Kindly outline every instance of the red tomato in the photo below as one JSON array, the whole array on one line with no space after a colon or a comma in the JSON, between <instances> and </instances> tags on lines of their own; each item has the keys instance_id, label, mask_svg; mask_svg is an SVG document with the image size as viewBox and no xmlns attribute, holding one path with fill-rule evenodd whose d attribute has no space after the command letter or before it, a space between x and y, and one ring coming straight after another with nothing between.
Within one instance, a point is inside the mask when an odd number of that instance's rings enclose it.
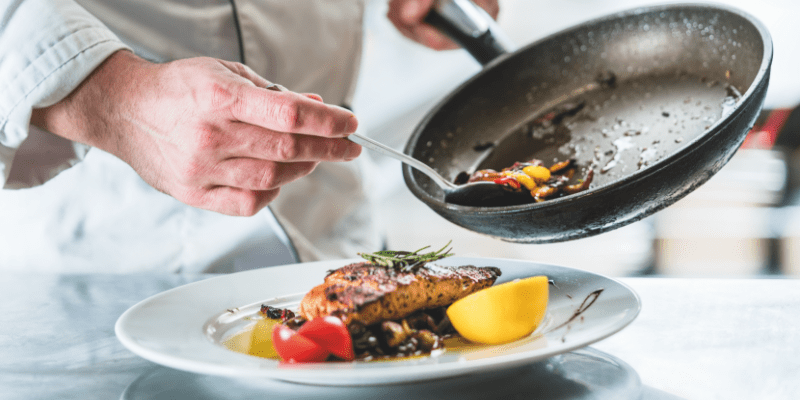
<instances>
[{"instance_id":1,"label":"red tomato","mask_svg":"<svg viewBox=\"0 0 800 400\"><path fill-rule=\"evenodd\" d=\"M336 356L347 361L353 360L355 356L351 337L347 328L341 319L331 316L326 316L313 319L304 323L300 328L297 333L314 342Z\"/></svg>"},{"instance_id":2,"label":"red tomato","mask_svg":"<svg viewBox=\"0 0 800 400\"><path fill-rule=\"evenodd\" d=\"M303 336L298 334L293 329L281 324L276 324L273 329L272 339L274 348L278 354L284 361L295 362L320 362L325 360L330 353L326 348Z\"/></svg>"}]
</instances>

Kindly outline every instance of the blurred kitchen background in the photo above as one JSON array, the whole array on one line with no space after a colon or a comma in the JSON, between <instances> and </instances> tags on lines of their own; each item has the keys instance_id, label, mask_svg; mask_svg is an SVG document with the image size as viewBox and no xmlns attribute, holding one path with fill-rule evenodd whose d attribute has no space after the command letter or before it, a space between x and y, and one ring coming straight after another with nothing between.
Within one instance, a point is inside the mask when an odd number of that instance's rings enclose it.
<instances>
[{"instance_id":1,"label":"blurred kitchen background","mask_svg":"<svg viewBox=\"0 0 800 400\"><path fill-rule=\"evenodd\" d=\"M388 249L414 250L424 245L440 247L452 239L455 254L529 260L584 269L612 276L649 275L707 277L800 277L800 111L793 110L800 104L800 43L800 25L796 20L800 7L798 0L724 0L716 2L739 8L755 16L767 26L773 38L774 56L771 79L763 116L771 123L753 131L729 164L707 183L678 203L644 220L598 236L563 243L540 245L512 244L468 231L441 218L413 196L404 185L399 162L365 151L374 166L369 186L377 207L377 216L386 229ZM481 68L465 51L434 52L417 45L402 37L385 17L386 0L373 0L368 7L366 22L366 39L360 79L353 107L360 121L361 132L401 150L416 124L440 99ZM666 1L634 0L501 0L499 23L514 42L521 46L589 19L644 5L662 4Z\"/></svg>"}]
</instances>

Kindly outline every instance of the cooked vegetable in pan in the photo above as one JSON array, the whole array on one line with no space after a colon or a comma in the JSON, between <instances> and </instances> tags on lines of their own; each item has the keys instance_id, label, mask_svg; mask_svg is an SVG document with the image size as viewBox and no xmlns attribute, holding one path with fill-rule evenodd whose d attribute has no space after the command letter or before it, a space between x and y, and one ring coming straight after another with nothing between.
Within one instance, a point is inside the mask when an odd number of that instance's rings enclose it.
<instances>
[{"instance_id":1,"label":"cooked vegetable in pan","mask_svg":"<svg viewBox=\"0 0 800 400\"><path fill-rule=\"evenodd\" d=\"M490 181L503 186L511 192L516 193L529 192L532 198L537 202L566 195L573 194L588 189L592 181L593 175L593 169L589 168L583 178L572 184L570 182L577 170L574 160L570 159L562 162L557 162L549 167L545 167L543 162L539 160L531 160L527 162L516 162L510 167L505 168L499 172L489 169L476 171L469 178L467 182Z\"/></svg>"}]
</instances>

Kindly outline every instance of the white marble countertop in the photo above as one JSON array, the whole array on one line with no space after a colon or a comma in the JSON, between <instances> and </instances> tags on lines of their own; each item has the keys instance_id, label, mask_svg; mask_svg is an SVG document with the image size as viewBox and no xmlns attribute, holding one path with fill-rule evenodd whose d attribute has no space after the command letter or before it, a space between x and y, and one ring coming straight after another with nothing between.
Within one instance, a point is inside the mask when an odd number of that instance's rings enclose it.
<instances>
[{"instance_id":1,"label":"white marble countertop","mask_svg":"<svg viewBox=\"0 0 800 400\"><path fill-rule=\"evenodd\" d=\"M624 278L625 282L640 294L644 306L637 319L623 331L591 346L626 362L637 372L643 385L643 400L708 399L795 399L800 391L800 317L800 281L763 279L717 280L646 278ZM114 323L121 313L134 304L154 294L207 276L159 275L9 275L0 282L0 314L4 316L0 331L0 399L93 399L136 398L130 394L133 389L143 390L141 377L161 368L131 353L118 342L114 334ZM368 398L380 394L385 398L399 398L415 389L412 384L354 392L352 398ZM184 382L208 382L215 377L194 376L191 380L171 381L172 394L185 392ZM239 392L228 382L225 395L229 398L247 398L253 390ZM493 390L490 385L475 394L475 398L489 398ZM294 386L291 398L305 398L302 387Z\"/></svg>"},{"instance_id":2,"label":"white marble countertop","mask_svg":"<svg viewBox=\"0 0 800 400\"><path fill-rule=\"evenodd\" d=\"M593 346L626 361L637 371L645 385L685 399L795 399L800 391L800 281L775 279L737 279L731 280L705 279L621 278L641 295L642 311L636 321L619 333Z\"/></svg>"}]
</instances>

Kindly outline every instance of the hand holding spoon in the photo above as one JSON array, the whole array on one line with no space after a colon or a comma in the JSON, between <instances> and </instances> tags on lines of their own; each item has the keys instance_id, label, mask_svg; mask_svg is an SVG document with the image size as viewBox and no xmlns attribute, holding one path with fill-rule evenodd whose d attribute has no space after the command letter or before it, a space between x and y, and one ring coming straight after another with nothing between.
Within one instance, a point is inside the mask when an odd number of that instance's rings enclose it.
<instances>
[{"instance_id":1,"label":"hand holding spoon","mask_svg":"<svg viewBox=\"0 0 800 400\"><path fill-rule=\"evenodd\" d=\"M493 205L516 204L508 201L516 197L509 193L500 185L490 182L477 182L460 185L456 185L450 182L437 173L433 168L411 157L374 140L357 133L353 133L347 137L352 142L398 160L416 169L430 177L444 192L444 200L448 203L467 206L488 206ZM281 85L273 83L265 87L266 89L281 92L289 90Z\"/></svg>"}]
</instances>

